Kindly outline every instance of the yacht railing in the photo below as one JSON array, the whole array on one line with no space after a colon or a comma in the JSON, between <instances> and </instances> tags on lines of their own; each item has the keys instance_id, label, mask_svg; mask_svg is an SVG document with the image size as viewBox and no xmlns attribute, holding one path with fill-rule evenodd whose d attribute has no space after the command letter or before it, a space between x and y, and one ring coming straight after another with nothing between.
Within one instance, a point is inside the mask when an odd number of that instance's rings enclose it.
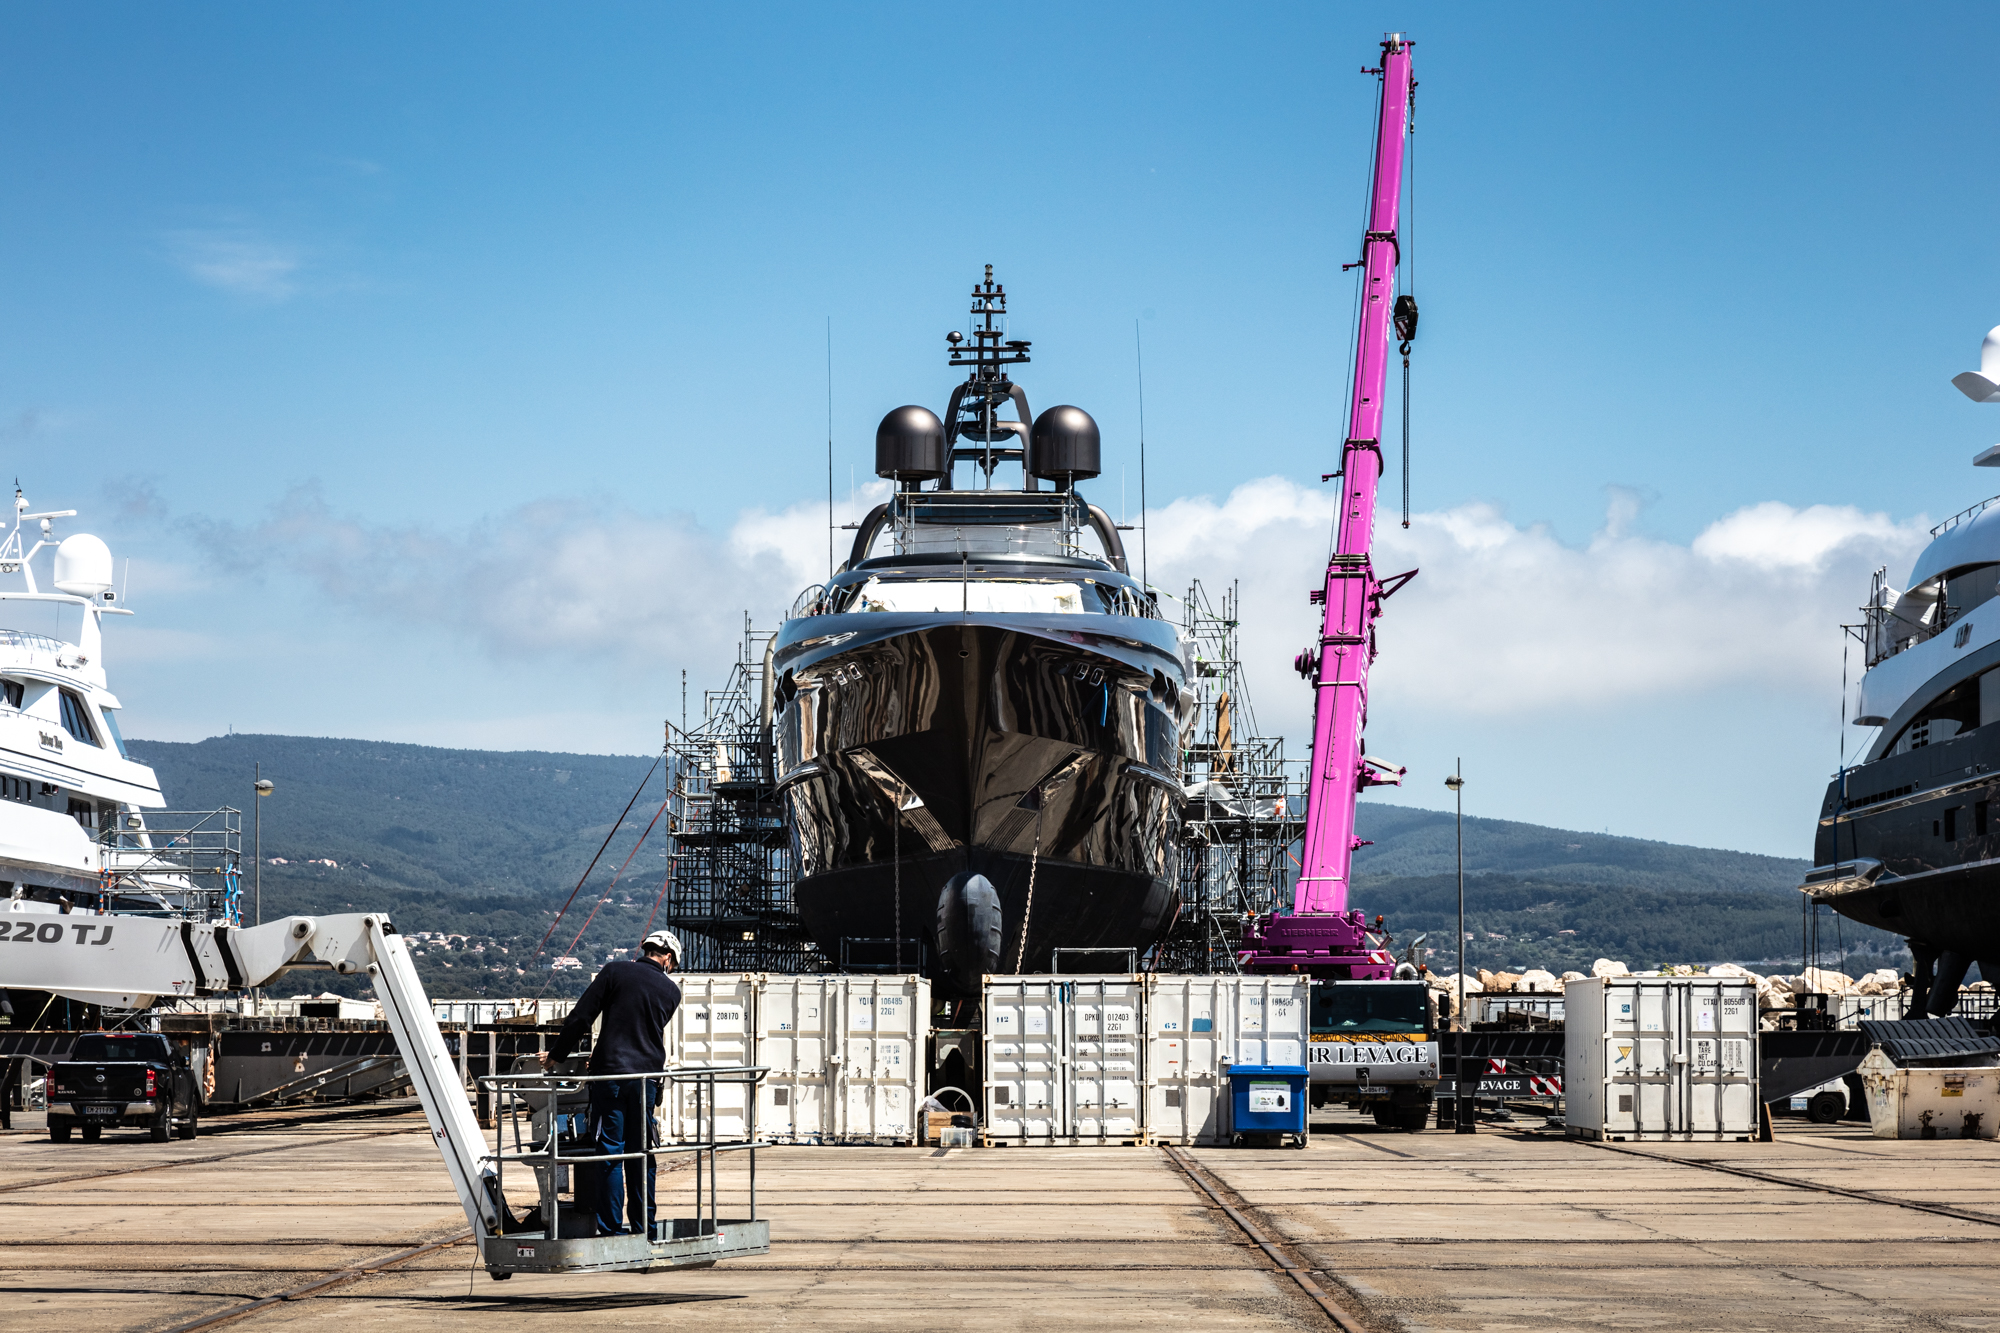
<instances>
[{"instance_id":1,"label":"yacht railing","mask_svg":"<svg viewBox=\"0 0 2000 1333\"><path fill-rule=\"evenodd\" d=\"M826 611L825 603L827 586L819 584L810 584L799 593L786 616L787 620L822 614Z\"/></svg>"},{"instance_id":2,"label":"yacht railing","mask_svg":"<svg viewBox=\"0 0 2000 1333\"><path fill-rule=\"evenodd\" d=\"M144 914L147 908L130 905L129 899L154 900L154 912L237 923L241 916L241 812L231 806L209 811L148 811L143 817L127 816L127 826L99 831L103 891L107 911L113 899L129 900L118 909Z\"/></svg>"},{"instance_id":3,"label":"yacht railing","mask_svg":"<svg viewBox=\"0 0 2000 1333\"><path fill-rule=\"evenodd\" d=\"M0 629L0 648L10 647L44 651L59 654L73 646L64 641L43 635L8 629Z\"/></svg>"},{"instance_id":4,"label":"yacht railing","mask_svg":"<svg viewBox=\"0 0 2000 1333\"><path fill-rule=\"evenodd\" d=\"M1963 523L1982 514L1986 509L2000 502L2000 495L1985 500L1947 519L1930 529L1931 536L1935 538Z\"/></svg>"}]
</instances>

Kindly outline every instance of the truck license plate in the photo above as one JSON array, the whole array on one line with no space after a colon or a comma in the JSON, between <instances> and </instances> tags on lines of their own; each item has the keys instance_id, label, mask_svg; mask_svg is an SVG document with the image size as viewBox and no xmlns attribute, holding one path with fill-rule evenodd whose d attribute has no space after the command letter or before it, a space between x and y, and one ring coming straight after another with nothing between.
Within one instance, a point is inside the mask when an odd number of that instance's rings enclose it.
<instances>
[{"instance_id":1,"label":"truck license plate","mask_svg":"<svg viewBox=\"0 0 2000 1333\"><path fill-rule=\"evenodd\" d=\"M113 1105L91 1104L83 1106L83 1113L87 1116L114 1116L120 1113L121 1108Z\"/></svg>"}]
</instances>

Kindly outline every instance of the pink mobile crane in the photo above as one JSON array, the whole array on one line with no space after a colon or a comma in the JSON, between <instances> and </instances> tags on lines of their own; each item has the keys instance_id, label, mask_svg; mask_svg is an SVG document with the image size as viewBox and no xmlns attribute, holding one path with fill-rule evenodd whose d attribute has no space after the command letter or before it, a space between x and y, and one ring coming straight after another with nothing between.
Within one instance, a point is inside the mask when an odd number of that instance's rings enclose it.
<instances>
[{"instance_id":1,"label":"pink mobile crane","mask_svg":"<svg viewBox=\"0 0 2000 1333\"><path fill-rule=\"evenodd\" d=\"M1292 913L1252 922L1239 957L1245 971L1299 973L1323 980L1384 980L1394 967L1385 946L1370 940L1364 913L1347 908L1353 851L1358 793L1373 785L1400 785L1405 769L1366 756L1362 734L1366 719L1368 672L1375 653L1374 626L1384 600L1407 583L1416 571L1378 580L1370 552L1383 457L1381 448L1384 394L1393 324L1406 356L1416 323L1415 299L1395 291L1400 252L1397 230L1413 90L1409 41L1393 33L1382 44L1382 67L1362 72L1379 75L1381 88L1371 199L1362 253L1364 287L1357 335L1353 399L1340 470L1324 480L1339 479L1344 489L1336 542L1322 587L1311 598L1325 607L1319 645L1299 655L1297 667L1315 686L1316 704L1302 861Z\"/></svg>"}]
</instances>

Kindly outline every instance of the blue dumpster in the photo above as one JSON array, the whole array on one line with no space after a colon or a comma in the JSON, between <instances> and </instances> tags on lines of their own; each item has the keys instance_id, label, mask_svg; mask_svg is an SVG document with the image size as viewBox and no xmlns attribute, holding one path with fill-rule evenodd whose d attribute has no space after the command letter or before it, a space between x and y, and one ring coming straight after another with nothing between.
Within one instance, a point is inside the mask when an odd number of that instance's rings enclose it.
<instances>
[{"instance_id":1,"label":"blue dumpster","mask_svg":"<svg viewBox=\"0 0 2000 1333\"><path fill-rule=\"evenodd\" d=\"M1253 1137L1272 1146L1283 1146L1287 1136L1296 1139L1295 1147L1304 1148L1307 1142L1308 1070L1304 1065L1234 1065L1229 1069L1232 1111L1232 1144L1240 1145Z\"/></svg>"}]
</instances>

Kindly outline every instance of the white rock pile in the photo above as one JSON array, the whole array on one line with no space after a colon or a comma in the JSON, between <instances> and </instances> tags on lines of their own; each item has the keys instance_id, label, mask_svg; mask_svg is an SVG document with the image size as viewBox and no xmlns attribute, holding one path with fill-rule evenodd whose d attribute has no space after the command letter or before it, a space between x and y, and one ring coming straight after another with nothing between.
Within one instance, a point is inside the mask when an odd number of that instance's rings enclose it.
<instances>
[{"instance_id":1,"label":"white rock pile","mask_svg":"<svg viewBox=\"0 0 2000 1333\"><path fill-rule=\"evenodd\" d=\"M1896 994L1905 984L1897 970L1885 968L1856 978L1827 969L1807 968L1801 974L1762 976L1736 964L1674 965L1646 971L1634 971L1621 961L1600 958L1592 964L1589 978L1696 976L1740 978L1755 983L1760 1009L1793 1009L1797 994L1822 993L1831 996L1875 996ZM1561 994L1570 981L1587 979L1583 972L1567 971L1558 976L1546 970L1532 969L1519 973L1479 970L1464 977L1464 994ZM1452 1017L1458 1017L1459 977L1455 974L1431 974L1425 977L1432 989L1444 995ZM1992 984L1982 980L1963 987L1970 992L1993 991Z\"/></svg>"}]
</instances>

